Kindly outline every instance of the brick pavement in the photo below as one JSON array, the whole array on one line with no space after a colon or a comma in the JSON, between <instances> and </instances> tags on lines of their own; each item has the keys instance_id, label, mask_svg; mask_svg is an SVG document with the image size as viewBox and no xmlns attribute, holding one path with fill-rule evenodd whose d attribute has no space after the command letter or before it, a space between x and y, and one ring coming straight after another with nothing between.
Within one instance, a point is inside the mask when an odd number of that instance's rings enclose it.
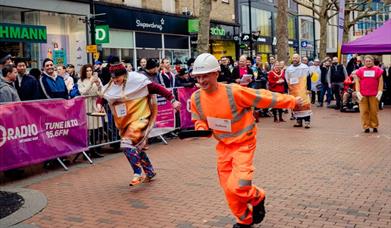
<instances>
[{"instance_id":1,"label":"brick pavement","mask_svg":"<svg viewBox=\"0 0 391 228\"><path fill-rule=\"evenodd\" d=\"M378 134L365 134L361 132L358 113L344 113L324 108L314 108L313 126L310 130L292 128L293 121L276 124L272 122L272 118L261 119L255 163L256 170L254 183L264 188L267 192L267 215L260 227L391 227L391 107L379 113L381 124ZM69 171L55 177L40 181L27 187L41 191L48 197L48 207L26 222L44 227L220 227L232 227L232 218L217 180L214 149L215 141L209 140L170 140L168 145L153 144L148 152L158 171L157 180L137 187L127 187L132 173L125 157L121 154L99 164Z\"/></svg>"}]
</instances>

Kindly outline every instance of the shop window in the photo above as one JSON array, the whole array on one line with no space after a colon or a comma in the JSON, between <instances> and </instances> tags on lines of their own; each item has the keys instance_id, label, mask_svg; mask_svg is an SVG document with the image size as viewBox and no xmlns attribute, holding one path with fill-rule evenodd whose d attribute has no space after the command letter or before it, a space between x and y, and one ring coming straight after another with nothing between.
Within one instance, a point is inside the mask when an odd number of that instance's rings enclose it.
<instances>
[{"instance_id":1,"label":"shop window","mask_svg":"<svg viewBox=\"0 0 391 228\"><path fill-rule=\"evenodd\" d=\"M120 49L116 48L103 48L102 53L102 58L103 60L107 60L109 56L118 56L119 58Z\"/></svg>"},{"instance_id":2,"label":"shop window","mask_svg":"<svg viewBox=\"0 0 391 228\"><path fill-rule=\"evenodd\" d=\"M295 40L296 38L296 28L295 17L293 16L289 16L288 19L288 38L292 40Z\"/></svg>"},{"instance_id":3,"label":"shop window","mask_svg":"<svg viewBox=\"0 0 391 228\"><path fill-rule=\"evenodd\" d=\"M309 40L313 40L313 26L312 21L310 21L305 19L301 19L301 39Z\"/></svg>"},{"instance_id":4,"label":"shop window","mask_svg":"<svg viewBox=\"0 0 391 228\"><path fill-rule=\"evenodd\" d=\"M165 58L168 58L170 61L172 66L176 61L181 61L184 66L189 58L189 50L167 50L166 48L165 53Z\"/></svg>"},{"instance_id":5,"label":"shop window","mask_svg":"<svg viewBox=\"0 0 391 228\"><path fill-rule=\"evenodd\" d=\"M162 38L161 34L143 33L136 32L136 47L149 48L162 48Z\"/></svg>"},{"instance_id":6,"label":"shop window","mask_svg":"<svg viewBox=\"0 0 391 228\"><path fill-rule=\"evenodd\" d=\"M231 41L211 41L211 46L210 44L211 52L217 59L219 59L223 56L230 56L234 58L235 58L236 54L235 47L235 42Z\"/></svg>"},{"instance_id":7,"label":"shop window","mask_svg":"<svg viewBox=\"0 0 391 228\"><path fill-rule=\"evenodd\" d=\"M252 31L259 31L261 36L271 36L271 27L272 13L269 11L267 11L251 7L252 27ZM249 7L246 5L241 5L242 25L242 31L245 33L249 33Z\"/></svg>"},{"instance_id":8,"label":"shop window","mask_svg":"<svg viewBox=\"0 0 391 228\"><path fill-rule=\"evenodd\" d=\"M188 49L189 47L189 45L188 36L180 36L168 35L164 35L164 45L166 49Z\"/></svg>"},{"instance_id":9,"label":"shop window","mask_svg":"<svg viewBox=\"0 0 391 228\"><path fill-rule=\"evenodd\" d=\"M133 64L134 59L133 55L134 57L133 50L135 49L120 49L120 57L121 61L123 61L128 63L132 63Z\"/></svg>"}]
</instances>

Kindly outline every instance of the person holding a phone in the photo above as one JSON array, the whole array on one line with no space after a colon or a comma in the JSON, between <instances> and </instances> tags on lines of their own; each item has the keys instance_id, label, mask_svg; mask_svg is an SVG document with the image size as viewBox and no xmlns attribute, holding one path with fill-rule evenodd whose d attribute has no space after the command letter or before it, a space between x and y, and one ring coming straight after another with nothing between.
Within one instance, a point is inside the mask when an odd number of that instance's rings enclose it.
<instances>
[{"instance_id":1,"label":"person holding a phone","mask_svg":"<svg viewBox=\"0 0 391 228\"><path fill-rule=\"evenodd\" d=\"M86 112L90 114L93 113L102 111L102 107L96 103L99 95L99 91L102 87L102 83L98 76L97 72L93 72L93 66L90 64L86 64L82 66L80 73L80 80L77 82L80 95L85 96L86 102ZM99 144L101 139L102 131L103 124L101 118L91 115L87 116L89 135L90 145L94 145ZM91 149L87 152L91 156L97 158L104 157L100 152L102 148L98 147Z\"/></svg>"}]
</instances>

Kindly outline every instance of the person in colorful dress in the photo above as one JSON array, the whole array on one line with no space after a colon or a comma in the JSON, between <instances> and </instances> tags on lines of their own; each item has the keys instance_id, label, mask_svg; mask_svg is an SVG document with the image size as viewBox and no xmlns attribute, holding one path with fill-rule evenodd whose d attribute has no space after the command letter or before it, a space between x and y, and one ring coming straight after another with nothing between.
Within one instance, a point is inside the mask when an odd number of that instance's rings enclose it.
<instances>
[{"instance_id":1,"label":"person in colorful dress","mask_svg":"<svg viewBox=\"0 0 391 228\"><path fill-rule=\"evenodd\" d=\"M171 92L155 82L151 82L146 76L136 72L128 72L122 63L110 66L111 79L109 83L102 88L102 97L107 100L114 117L115 124L119 131L121 138L121 148L125 148L124 152L134 172L134 176L130 183L131 186L137 185L145 181L150 181L156 174L151 162L147 155L143 149L145 145L150 131L154 125L157 112L157 105L156 98L151 94L158 94L164 97L171 102L174 109L179 110L181 105L174 97ZM142 176L142 170L146 176Z\"/></svg>"}]
</instances>

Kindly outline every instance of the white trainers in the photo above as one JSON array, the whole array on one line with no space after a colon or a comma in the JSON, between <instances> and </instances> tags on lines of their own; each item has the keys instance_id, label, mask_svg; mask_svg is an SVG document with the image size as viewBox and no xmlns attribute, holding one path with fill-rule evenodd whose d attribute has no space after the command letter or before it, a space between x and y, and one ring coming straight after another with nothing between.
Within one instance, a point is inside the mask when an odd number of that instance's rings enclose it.
<instances>
[{"instance_id":1,"label":"white trainers","mask_svg":"<svg viewBox=\"0 0 391 228\"><path fill-rule=\"evenodd\" d=\"M308 129L312 126L310 126L310 122L304 122L304 128Z\"/></svg>"},{"instance_id":2,"label":"white trainers","mask_svg":"<svg viewBox=\"0 0 391 228\"><path fill-rule=\"evenodd\" d=\"M129 186L135 186L142 183L144 178L139 174L134 174L133 178L130 183Z\"/></svg>"}]
</instances>

